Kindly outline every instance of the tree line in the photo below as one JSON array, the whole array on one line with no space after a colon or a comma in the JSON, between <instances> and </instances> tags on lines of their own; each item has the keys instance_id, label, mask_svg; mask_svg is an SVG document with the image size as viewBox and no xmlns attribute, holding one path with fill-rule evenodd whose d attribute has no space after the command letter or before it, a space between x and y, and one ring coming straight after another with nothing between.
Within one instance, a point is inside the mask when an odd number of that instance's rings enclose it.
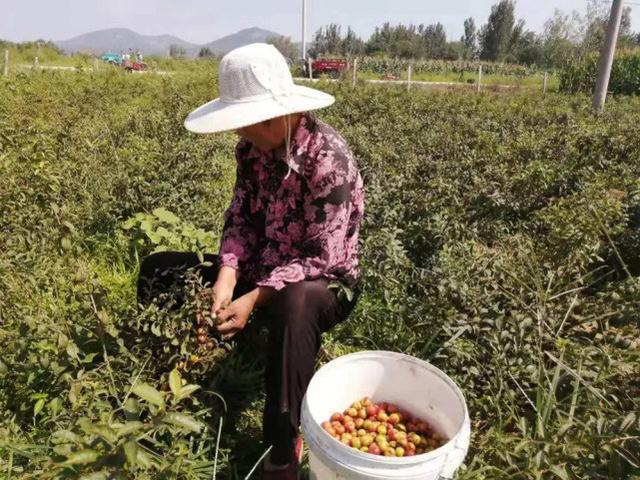
<instances>
[{"instance_id":1,"label":"tree line","mask_svg":"<svg viewBox=\"0 0 640 480\"><path fill-rule=\"evenodd\" d=\"M524 20L516 18L516 0L501 0L493 5L486 22L478 27L473 18L464 19L464 33L459 40L449 41L445 29L441 23L412 25L392 25L388 22L377 28L367 40L361 39L350 26L344 32L340 25L332 23L317 30L310 45L309 54L313 57L332 55L347 56L390 56L402 58L455 60L480 60L552 67L560 67L569 59L598 50L603 43L609 16L609 6L598 0L589 0L584 15L577 12L567 13L557 9L544 25L542 32L537 33L527 28ZM631 10L628 6L624 10L620 33L619 48L630 48L640 46L640 32L634 34L631 29ZM285 56L295 60L299 55L299 50L287 36L269 40L280 49Z\"/></svg>"}]
</instances>

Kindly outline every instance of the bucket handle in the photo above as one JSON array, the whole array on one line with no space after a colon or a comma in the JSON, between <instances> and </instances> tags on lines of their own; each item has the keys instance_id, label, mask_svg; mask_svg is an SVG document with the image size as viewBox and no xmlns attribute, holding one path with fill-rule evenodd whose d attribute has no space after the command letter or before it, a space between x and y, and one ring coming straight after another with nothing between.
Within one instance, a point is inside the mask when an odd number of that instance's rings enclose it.
<instances>
[{"instance_id":1,"label":"bucket handle","mask_svg":"<svg viewBox=\"0 0 640 480\"><path fill-rule=\"evenodd\" d=\"M439 480L453 480L456 471L463 462L468 450L470 438L470 421L467 417L463 425L461 433L457 440L453 450L450 451L445 461L445 464L439 476Z\"/></svg>"}]
</instances>

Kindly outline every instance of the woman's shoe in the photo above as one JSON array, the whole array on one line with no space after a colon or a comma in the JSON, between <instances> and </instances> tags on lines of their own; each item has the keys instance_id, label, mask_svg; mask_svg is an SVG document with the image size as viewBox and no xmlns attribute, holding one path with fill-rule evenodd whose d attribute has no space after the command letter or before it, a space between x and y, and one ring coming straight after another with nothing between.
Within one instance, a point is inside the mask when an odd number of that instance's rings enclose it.
<instances>
[{"instance_id":1,"label":"woman's shoe","mask_svg":"<svg viewBox=\"0 0 640 480\"><path fill-rule=\"evenodd\" d=\"M303 448L303 441L301 436L298 436L294 441L294 449L292 458L289 464L281 466L271 464L267 458L263 463L262 480L299 480L299 466L302 458Z\"/></svg>"}]
</instances>

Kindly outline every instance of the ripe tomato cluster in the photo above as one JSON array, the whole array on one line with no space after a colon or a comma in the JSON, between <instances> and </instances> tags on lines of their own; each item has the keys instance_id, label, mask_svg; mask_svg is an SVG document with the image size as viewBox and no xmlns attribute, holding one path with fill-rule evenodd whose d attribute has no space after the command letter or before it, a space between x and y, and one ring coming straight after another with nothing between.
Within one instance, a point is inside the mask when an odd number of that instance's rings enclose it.
<instances>
[{"instance_id":1,"label":"ripe tomato cluster","mask_svg":"<svg viewBox=\"0 0 640 480\"><path fill-rule=\"evenodd\" d=\"M206 308L201 311L196 313L196 327L197 341L199 348L209 351L211 351L218 345L218 341L214 338L210 337L208 333L212 325L218 325L220 322L215 313L210 312L214 299L213 294L210 289L205 289L201 294L201 300ZM222 310L228 307L230 302L228 301L222 304Z\"/></svg>"},{"instance_id":2,"label":"ripe tomato cluster","mask_svg":"<svg viewBox=\"0 0 640 480\"><path fill-rule=\"evenodd\" d=\"M443 445L446 441L444 437L433 429L428 423L402 410L396 405L385 402L375 403L370 398L366 397L355 402L342 413L337 412L333 414L329 421L322 422L321 427L334 438L345 445L366 453L394 457L412 456L429 452Z\"/></svg>"},{"instance_id":3,"label":"ripe tomato cluster","mask_svg":"<svg viewBox=\"0 0 640 480\"><path fill-rule=\"evenodd\" d=\"M213 339L210 338L207 333L207 324L205 320L203 315L197 315L197 326L196 330L197 336L197 340L199 347L208 350L212 350L216 345Z\"/></svg>"}]
</instances>

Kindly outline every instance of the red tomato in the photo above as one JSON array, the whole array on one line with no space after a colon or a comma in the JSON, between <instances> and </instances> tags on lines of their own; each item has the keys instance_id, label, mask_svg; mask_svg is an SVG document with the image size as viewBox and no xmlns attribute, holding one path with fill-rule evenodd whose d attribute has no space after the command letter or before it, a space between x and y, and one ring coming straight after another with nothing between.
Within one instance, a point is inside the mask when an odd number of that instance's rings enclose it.
<instances>
[{"instance_id":1,"label":"red tomato","mask_svg":"<svg viewBox=\"0 0 640 480\"><path fill-rule=\"evenodd\" d=\"M378 414L379 408L375 405L371 404L366 407L366 412L369 417L374 417Z\"/></svg>"}]
</instances>

